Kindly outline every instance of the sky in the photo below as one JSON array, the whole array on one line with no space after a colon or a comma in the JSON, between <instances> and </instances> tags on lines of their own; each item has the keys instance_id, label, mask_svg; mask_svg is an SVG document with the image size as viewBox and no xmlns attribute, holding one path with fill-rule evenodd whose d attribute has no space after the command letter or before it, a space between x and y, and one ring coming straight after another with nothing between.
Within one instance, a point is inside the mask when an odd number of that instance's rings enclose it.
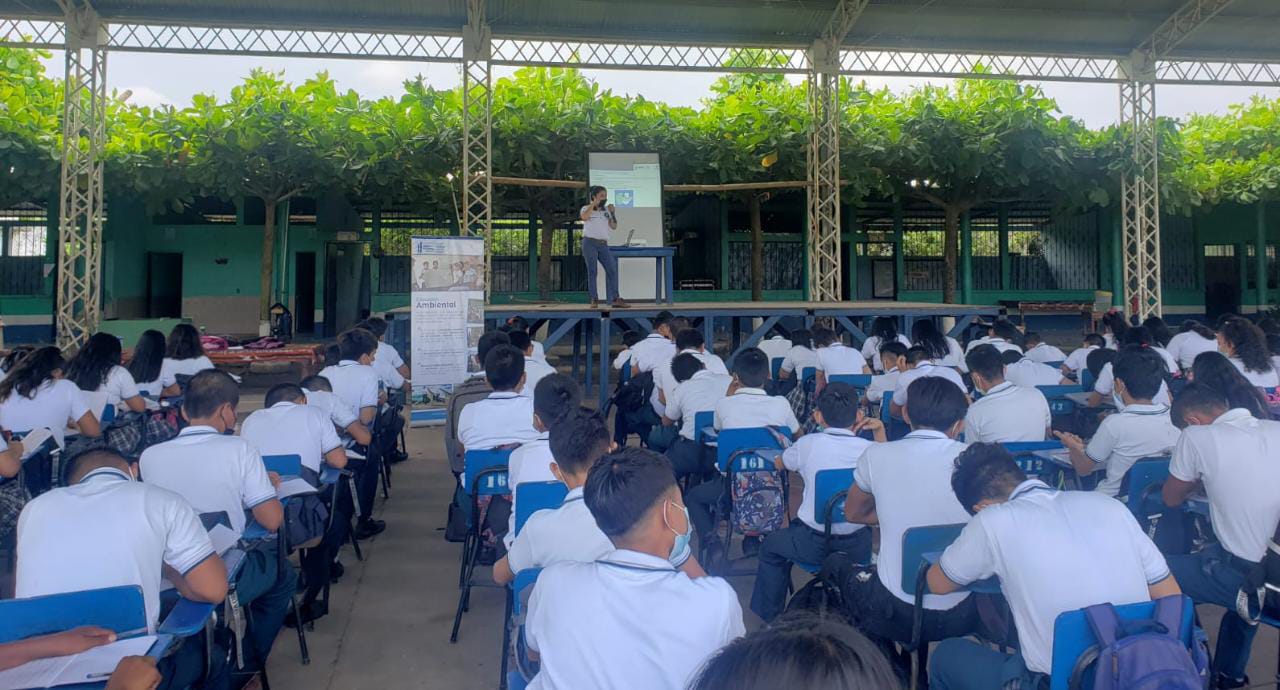
<instances>
[{"instance_id":1,"label":"sky","mask_svg":"<svg viewBox=\"0 0 1280 690\"><path fill-rule=\"evenodd\" d=\"M452 88L461 81L457 64L339 59L285 58L111 52L107 63L108 89L132 91L131 102L143 105L187 105L195 93L212 93L222 97L255 66L284 72L288 80L299 81L326 69L341 89L354 89L366 98L401 94L403 81L420 74L435 88ZM584 74L615 93L636 95L674 105L697 107L719 74L620 70L583 70ZM1223 113L1230 104L1246 101L1253 93L1280 98L1280 88L1209 86L1160 86L1157 90L1157 109L1161 115L1183 118L1192 113ZM1047 94L1055 99L1063 112L1095 128L1115 123L1119 116L1119 90L1114 84L1072 84L1048 82L1042 84ZM870 87L887 86L898 93L923 83L945 83L947 79L867 78ZM55 53L48 66L50 74L61 76L63 55ZM494 68L496 78L511 74L515 68Z\"/></svg>"}]
</instances>

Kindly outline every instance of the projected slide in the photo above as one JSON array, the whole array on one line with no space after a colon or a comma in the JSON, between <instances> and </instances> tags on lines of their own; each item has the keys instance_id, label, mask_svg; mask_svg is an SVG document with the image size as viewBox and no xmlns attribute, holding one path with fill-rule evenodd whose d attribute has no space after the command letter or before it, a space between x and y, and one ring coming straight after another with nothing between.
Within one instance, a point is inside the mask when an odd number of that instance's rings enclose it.
<instances>
[{"instance_id":1,"label":"projected slide","mask_svg":"<svg viewBox=\"0 0 1280 690\"><path fill-rule=\"evenodd\" d=\"M590 168L591 184L604 186L610 190L611 201L619 208L661 208L661 188L660 165L656 163L632 163L628 169L620 170Z\"/></svg>"},{"instance_id":2,"label":"projected slide","mask_svg":"<svg viewBox=\"0 0 1280 690\"><path fill-rule=\"evenodd\" d=\"M663 245L662 187L660 158L656 153L590 152L588 161L589 184L607 187L609 202L613 204L617 213L617 228L611 231L610 243L618 246L630 241L632 245L656 247ZM619 286L623 299L653 299L655 292L653 259L630 259L621 261L619 267ZM603 271L598 282L603 295Z\"/></svg>"}]
</instances>

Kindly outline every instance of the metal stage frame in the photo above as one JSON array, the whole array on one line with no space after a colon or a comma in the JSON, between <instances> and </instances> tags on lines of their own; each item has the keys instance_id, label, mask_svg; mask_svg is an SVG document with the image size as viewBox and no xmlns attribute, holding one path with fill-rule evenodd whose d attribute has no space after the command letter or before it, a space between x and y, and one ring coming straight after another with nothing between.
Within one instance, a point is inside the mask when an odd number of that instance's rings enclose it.
<instances>
[{"instance_id":1,"label":"metal stage frame","mask_svg":"<svg viewBox=\"0 0 1280 690\"><path fill-rule=\"evenodd\" d=\"M902 332L910 332L913 322L922 318L953 317L956 323L947 334L955 337L980 317L996 317L1002 312L999 306L960 305L886 301L857 302L715 302L639 305L623 309L591 308L585 304L492 304L485 307L486 328L495 328L516 315L526 319L534 333L546 323L549 335L541 341L546 351L568 337L572 338L572 377L583 382L584 397L590 395L594 385L598 385L598 402L602 409L608 400L611 363L610 350L615 328L652 333L654 318L664 310L689 319L694 327L702 330L708 346L714 342L717 322L727 327L730 339L730 353L726 360L729 365L739 352L755 345L785 318L802 319L807 328L820 319L829 319L836 331L849 333L858 346L868 337L863 330L865 320L880 316L897 317ZM743 320L761 319L759 325L742 326Z\"/></svg>"}]
</instances>

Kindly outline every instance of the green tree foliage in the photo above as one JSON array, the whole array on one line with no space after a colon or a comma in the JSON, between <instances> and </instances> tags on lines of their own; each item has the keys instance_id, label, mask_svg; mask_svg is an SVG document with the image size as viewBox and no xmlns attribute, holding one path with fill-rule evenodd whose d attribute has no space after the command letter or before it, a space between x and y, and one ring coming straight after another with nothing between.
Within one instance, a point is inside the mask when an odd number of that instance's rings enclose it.
<instances>
[{"instance_id":1,"label":"green tree foliage","mask_svg":"<svg viewBox=\"0 0 1280 690\"><path fill-rule=\"evenodd\" d=\"M61 85L46 76L40 60L50 58L47 51L0 47L0 208L6 208L20 202L34 202L43 205L53 197L58 183L61 155L60 123L63 98Z\"/></svg>"},{"instance_id":2,"label":"green tree foliage","mask_svg":"<svg viewBox=\"0 0 1280 690\"><path fill-rule=\"evenodd\" d=\"M1270 100L1255 96L1247 103L1232 106L1226 115L1199 115L1191 117L1182 130L1184 160L1172 176L1174 183L1188 190L1194 204L1214 204L1225 201L1246 204L1280 199L1280 100Z\"/></svg>"}]
</instances>

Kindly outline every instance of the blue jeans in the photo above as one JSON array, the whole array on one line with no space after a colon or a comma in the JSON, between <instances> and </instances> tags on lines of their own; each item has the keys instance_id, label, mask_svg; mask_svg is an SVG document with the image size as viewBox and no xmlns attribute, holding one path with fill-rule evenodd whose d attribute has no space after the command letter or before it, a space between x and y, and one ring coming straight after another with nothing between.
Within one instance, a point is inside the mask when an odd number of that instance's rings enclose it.
<instances>
[{"instance_id":1,"label":"blue jeans","mask_svg":"<svg viewBox=\"0 0 1280 690\"><path fill-rule=\"evenodd\" d=\"M257 664L263 667L288 611L297 586L297 572L289 561L281 561L274 546L252 549L248 551L243 565L235 582L240 604L249 611L251 617L247 632L248 646Z\"/></svg>"},{"instance_id":2,"label":"blue jeans","mask_svg":"<svg viewBox=\"0 0 1280 690\"><path fill-rule=\"evenodd\" d=\"M1042 685L1047 678L1043 675L1028 670L1020 654L1006 654L983 644L967 638L952 638L940 642L931 654L929 662L929 687L933 690L1000 690L1013 680L1019 683L1012 686L1021 690L1032 690Z\"/></svg>"},{"instance_id":3,"label":"blue jeans","mask_svg":"<svg viewBox=\"0 0 1280 690\"><path fill-rule=\"evenodd\" d=\"M1215 604L1227 608L1222 619L1213 659L1215 672L1232 680L1244 678L1257 626L1250 625L1235 613L1237 593L1244 580L1244 575L1227 562L1227 553L1220 545L1214 544L1195 554L1170 556L1166 558L1169 568L1183 592L1197 603Z\"/></svg>"},{"instance_id":4,"label":"blue jeans","mask_svg":"<svg viewBox=\"0 0 1280 690\"><path fill-rule=\"evenodd\" d=\"M607 241L583 237L581 244L582 252L586 264L588 292L591 300L598 301L597 278L597 263L604 265L607 299L611 303L618 300L618 265L617 258L612 254Z\"/></svg>"}]
</instances>

